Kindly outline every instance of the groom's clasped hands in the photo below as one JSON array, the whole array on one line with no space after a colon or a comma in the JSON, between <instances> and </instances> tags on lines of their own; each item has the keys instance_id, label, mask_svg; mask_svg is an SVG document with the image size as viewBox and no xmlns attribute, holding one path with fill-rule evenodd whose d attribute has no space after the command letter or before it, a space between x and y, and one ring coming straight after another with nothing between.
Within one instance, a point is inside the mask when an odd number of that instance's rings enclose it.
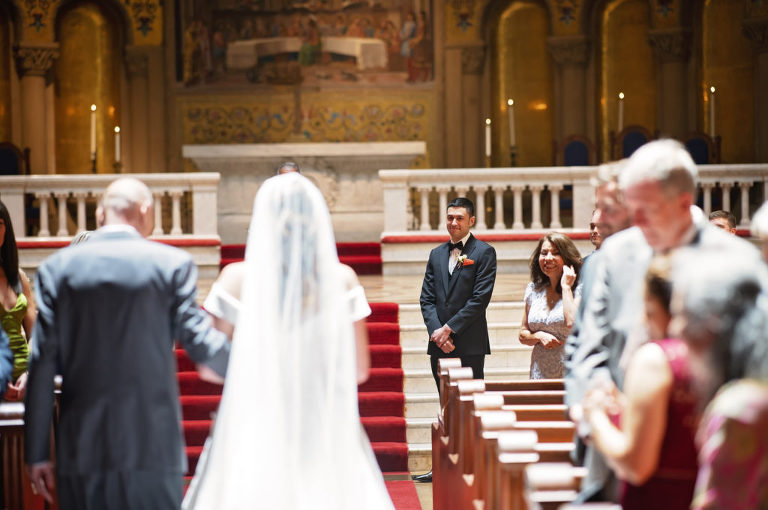
<instances>
[{"instance_id":1,"label":"groom's clasped hands","mask_svg":"<svg viewBox=\"0 0 768 510\"><path fill-rule=\"evenodd\" d=\"M449 353L453 351L455 347L451 338L450 335L453 332L447 324L434 331L430 337L430 341L435 342L440 349L445 353Z\"/></svg>"}]
</instances>

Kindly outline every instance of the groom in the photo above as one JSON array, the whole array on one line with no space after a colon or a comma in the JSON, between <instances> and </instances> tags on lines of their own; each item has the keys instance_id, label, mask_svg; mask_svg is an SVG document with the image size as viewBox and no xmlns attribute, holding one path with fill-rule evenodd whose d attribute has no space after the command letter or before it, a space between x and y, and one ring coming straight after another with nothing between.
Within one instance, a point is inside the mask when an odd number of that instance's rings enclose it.
<instances>
[{"instance_id":1,"label":"groom","mask_svg":"<svg viewBox=\"0 0 768 510\"><path fill-rule=\"evenodd\" d=\"M457 357L461 359L462 366L471 367L475 379L484 379L484 357L491 353L485 312L491 298L496 276L496 253L493 247L477 239L469 231L475 222L474 205L468 198L459 197L449 202L446 212L446 225L451 240L431 250L425 273L420 300L422 315L430 337L428 349L433 377L439 389L438 358ZM413 477L415 481L431 482L432 476L431 472Z\"/></svg>"}]
</instances>

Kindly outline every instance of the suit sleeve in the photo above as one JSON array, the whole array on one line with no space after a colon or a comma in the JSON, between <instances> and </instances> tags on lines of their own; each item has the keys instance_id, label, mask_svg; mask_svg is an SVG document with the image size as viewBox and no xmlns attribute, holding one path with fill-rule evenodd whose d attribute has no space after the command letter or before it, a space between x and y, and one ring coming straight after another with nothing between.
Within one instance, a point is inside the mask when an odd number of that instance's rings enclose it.
<instances>
[{"instance_id":1,"label":"suit sleeve","mask_svg":"<svg viewBox=\"0 0 768 510\"><path fill-rule=\"evenodd\" d=\"M174 336L181 344L194 362L206 365L212 369L219 375L225 377L230 349L230 343L223 333L213 328L209 316L196 304L196 294L197 270L192 260L187 260L174 272L175 305L172 311L175 315L173 320Z\"/></svg>"},{"instance_id":2,"label":"suit sleeve","mask_svg":"<svg viewBox=\"0 0 768 510\"><path fill-rule=\"evenodd\" d=\"M442 327L442 323L438 317L436 304L435 277L433 261L434 251L430 255L425 272L420 299L420 304L423 318L430 337L434 331Z\"/></svg>"},{"instance_id":3,"label":"suit sleeve","mask_svg":"<svg viewBox=\"0 0 768 510\"><path fill-rule=\"evenodd\" d=\"M9 344L9 340L4 330L0 327L0 399L4 394L7 387L7 383L11 381L13 365L13 359Z\"/></svg>"},{"instance_id":4,"label":"suit sleeve","mask_svg":"<svg viewBox=\"0 0 768 510\"><path fill-rule=\"evenodd\" d=\"M475 261L476 271L472 294L461 309L450 319L446 323L456 335L460 335L466 328L485 313L491 298L495 282L497 266L496 253L494 247L488 246L481 256Z\"/></svg>"},{"instance_id":5,"label":"suit sleeve","mask_svg":"<svg viewBox=\"0 0 768 510\"><path fill-rule=\"evenodd\" d=\"M583 400L591 380L601 377L612 378L608 362L611 355L608 344L614 339L609 317L610 298L609 287L610 276L606 265L602 258L596 261L590 288L582 320L579 325L578 336L573 339L569 338L572 347L572 353L567 364L566 391L566 403L569 407ZM578 432L583 438L590 433L586 421L582 421Z\"/></svg>"},{"instance_id":6,"label":"suit sleeve","mask_svg":"<svg viewBox=\"0 0 768 510\"><path fill-rule=\"evenodd\" d=\"M32 464L50 460L50 434L54 403L54 377L57 371L59 341L56 320L56 307L57 294L56 279L48 265L44 264L38 268L35 280L37 304L37 318L30 344L31 349L28 369L29 373L27 390L25 398L25 463Z\"/></svg>"}]
</instances>

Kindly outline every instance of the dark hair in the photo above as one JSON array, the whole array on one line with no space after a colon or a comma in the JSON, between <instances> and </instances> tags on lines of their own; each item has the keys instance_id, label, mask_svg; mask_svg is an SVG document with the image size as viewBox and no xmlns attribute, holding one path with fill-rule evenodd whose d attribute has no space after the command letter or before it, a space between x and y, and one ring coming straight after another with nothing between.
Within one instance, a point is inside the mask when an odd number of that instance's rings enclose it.
<instances>
[{"instance_id":1,"label":"dark hair","mask_svg":"<svg viewBox=\"0 0 768 510\"><path fill-rule=\"evenodd\" d=\"M13 228L9 212L4 203L0 200L0 218L5 222L5 235L0 252L0 264L6 275L9 285L17 294L21 292L21 284L19 276L19 269L18 250Z\"/></svg>"},{"instance_id":2,"label":"dark hair","mask_svg":"<svg viewBox=\"0 0 768 510\"><path fill-rule=\"evenodd\" d=\"M578 283L580 271L583 262L580 254L573 242L568 236L558 232L550 232L540 238L539 242L530 259L531 280L536 289L540 289L550 284L549 278L541 269L539 265L539 256L541 252L544 240L549 241L557 250L563 259L564 266L572 266L576 273L576 278L573 284L574 288ZM558 280L556 289L558 294L562 294L562 286Z\"/></svg>"},{"instance_id":3,"label":"dark hair","mask_svg":"<svg viewBox=\"0 0 768 510\"><path fill-rule=\"evenodd\" d=\"M456 197L448 203L446 210L452 207L458 207L465 208L468 213L470 218L475 215L475 210L474 203L470 199L463 197Z\"/></svg>"},{"instance_id":4,"label":"dark hair","mask_svg":"<svg viewBox=\"0 0 768 510\"><path fill-rule=\"evenodd\" d=\"M725 210L719 210L709 213L709 220L717 219L721 218L726 219L729 225L729 228L734 229L736 226L736 219L734 215L730 212Z\"/></svg>"},{"instance_id":5,"label":"dark hair","mask_svg":"<svg viewBox=\"0 0 768 510\"><path fill-rule=\"evenodd\" d=\"M672 283L670 278L672 262L668 256L658 255L652 258L645 276L645 292L646 296L655 298L662 306L667 313L670 314L670 308L672 289Z\"/></svg>"}]
</instances>

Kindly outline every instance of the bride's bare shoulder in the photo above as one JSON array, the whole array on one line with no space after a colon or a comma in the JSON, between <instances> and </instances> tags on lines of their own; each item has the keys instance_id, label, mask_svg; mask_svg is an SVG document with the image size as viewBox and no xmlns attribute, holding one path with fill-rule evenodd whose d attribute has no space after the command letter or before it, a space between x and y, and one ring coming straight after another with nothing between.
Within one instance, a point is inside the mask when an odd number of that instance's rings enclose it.
<instances>
[{"instance_id":1,"label":"bride's bare shoulder","mask_svg":"<svg viewBox=\"0 0 768 510\"><path fill-rule=\"evenodd\" d=\"M340 263L339 264L339 272L340 276L345 283L345 287L349 290L360 285L359 281L355 272L350 266Z\"/></svg>"}]
</instances>

